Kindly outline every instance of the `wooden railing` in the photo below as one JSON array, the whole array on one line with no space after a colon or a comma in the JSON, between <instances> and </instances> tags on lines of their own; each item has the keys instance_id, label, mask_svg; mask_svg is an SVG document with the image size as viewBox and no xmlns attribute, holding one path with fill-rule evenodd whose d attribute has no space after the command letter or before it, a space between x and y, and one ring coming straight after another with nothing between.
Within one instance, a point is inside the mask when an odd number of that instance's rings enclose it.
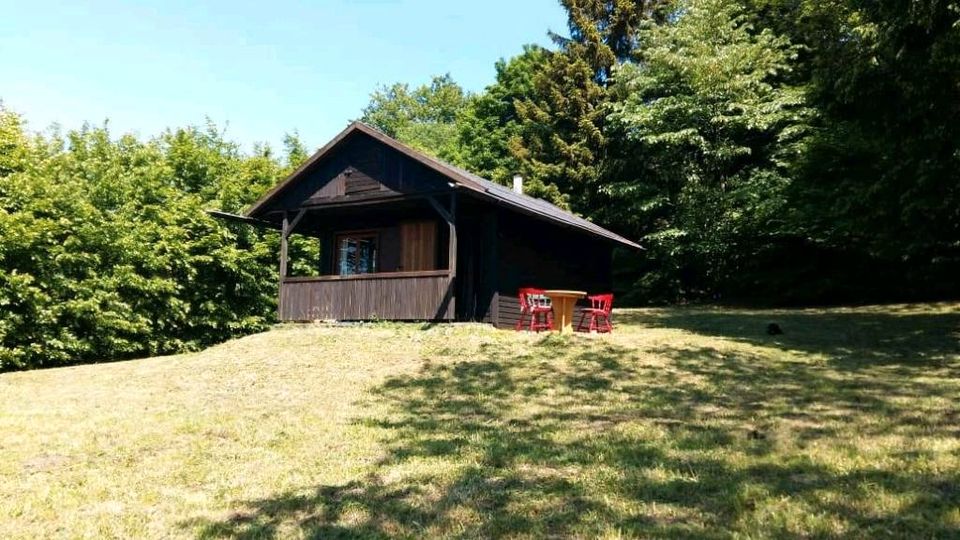
<instances>
[{"instance_id":1,"label":"wooden railing","mask_svg":"<svg viewBox=\"0 0 960 540\"><path fill-rule=\"evenodd\" d=\"M453 278L447 270L435 271L382 273L347 276L289 277L282 281L280 294L280 319L284 321L339 320L453 320L454 312Z\"/></svg>"}]
</instances>

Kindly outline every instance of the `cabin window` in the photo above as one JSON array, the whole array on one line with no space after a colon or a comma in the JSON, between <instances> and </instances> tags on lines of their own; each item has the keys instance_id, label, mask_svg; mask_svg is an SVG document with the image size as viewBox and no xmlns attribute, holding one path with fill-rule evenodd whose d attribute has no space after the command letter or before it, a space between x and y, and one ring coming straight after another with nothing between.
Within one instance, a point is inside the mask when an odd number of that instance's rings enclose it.
<instances>
[{"instance_id":1,"label":"cabin window","mask_svg":"<svg viewBox=\"0 0 960 540\"><path fill-rule=\"evenodd\" d=\"M337 254L336 267L340 276L373 273L377 272L378 235L374 232L342 233L336 237Z\"/></svg>"}]
</instances>

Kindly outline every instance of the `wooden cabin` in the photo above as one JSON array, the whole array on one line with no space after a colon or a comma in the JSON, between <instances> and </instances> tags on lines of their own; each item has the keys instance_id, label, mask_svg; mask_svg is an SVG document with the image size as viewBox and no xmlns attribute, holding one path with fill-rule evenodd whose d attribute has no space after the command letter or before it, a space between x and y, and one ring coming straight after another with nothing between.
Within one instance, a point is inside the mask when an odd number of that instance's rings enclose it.
<instances>
[{"instance_id":1,"label":"wooden cabin","mask_svg":"<svg viewBox=\"0 0 960 540\"><path fill-rule=\"evenodd\" d=\"M281 230L279 318L283 321L336 320L389 320L484 321L500 327L514 326L519 316L518 288L525 286L606 292L611 289L611 254L616 245L637 249L639 245L544 201L523 194L450 165L415 150L362 123L353 123L248 209L245 216L217 215ZM288 276L288 241L291 235L305 235L320 242L319 260L315 262L315 276Z\"/></svg>"}]
</instances>

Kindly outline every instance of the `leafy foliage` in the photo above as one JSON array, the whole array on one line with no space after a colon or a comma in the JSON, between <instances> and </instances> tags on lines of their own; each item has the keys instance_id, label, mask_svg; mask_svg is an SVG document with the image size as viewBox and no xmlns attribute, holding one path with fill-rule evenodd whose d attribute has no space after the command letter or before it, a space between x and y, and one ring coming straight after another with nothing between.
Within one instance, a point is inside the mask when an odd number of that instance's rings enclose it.
<instances>
[{"instance_id":1,"label":"leafy foliage","mask_svg":"<svg viewBox=\"0 0 960 540\"><path fill-rule=\"evenodd\" d=\"M835 250L853 245L877 267L895 270L894 277L910 288L926 290L938 296L955 290L956 276L960 269L960 107L960 2L929 0L910 2L866 2L857 0L848 3L849 16L831 21L830 33L845 37L834 45L835 56L815 51L811 89L825 118L802 164L795 196L802 209L803 233ZM816 29L801 28L800 40L814 40L806 34ZM807 10L829 21L816 5Z\"/></svg>"},{"instance_id":2,"label":"leafy foliage","mask_svg":"<svg viewBox=\"0 0 960 540\"><path fill-rule=\"evenodd\" d=\"M496 64L496 81L473 99L459 120L459 135L464 154L464 164L473 171L487 178L504 183L520 170L520 162L511 150L512 141L520 136L521 124L515 102L533 93L534 77L544 66L550 54L545 48L527 44L522 54L507 60L501 59Z\"/></svg>"},{"instance_id":3,"label":"leafy foliage","mask_svg":"<svg viewBox=\"0 0 960 540\"><path fill-rule=\"evenodd\" d=\"M668 298L691 292L713 291L736 276L742 257L751 257L770 240L769 227L785 210L784 190L790 181L789 161L801 149L812 113L806 105L802 89L781 83L796 53L788 40L768 30L756 31L736 4L725 0L699 0L681 5L683 15L673 22L649 27L640 36L645 45L638 63L621 65L616 72L608 133L618 146L607 166L610 180L600 190L609 200L604 218L641 233L644 244L654 252L654 260L668 269L650 267L632 293L649 297L658 294Z\"/></svg>"},{"instance_id":4,"label":"leafy foliage","mask_svg":"<svg viewBox=\"0 0 960 540\"><path fill-rule=\"evenodd\" d=\"M621 255L617 263L622 298L640 302L716 298L798 303L933 298L960 294L955 276L960 270L960 84L960 4L954 0L871 2L864 0L676 0L562 0L568 15L568 36L551 34L556 50L527 47L521 55L497 64L497 80L451 119L458 125L455 153L436 144L432 151L501 182L517 171L526 177L529 191L644 242L647 252Z\"/></svg>"},{"instance_id":5,"label":"leafy foliage","mask_svg":"<svg viewBox=\"0 0 960 540\"><path fill-rule=\"evenodd\" d=\"M461 148L458 137L457 119L467 106L470 96L448 75L434 76L431 82L411 90L407 84L400 83L379 88L371 94L370 101L363 111L361 120L379 129L385 133L417 149L425 151L453 163L461 163Z\"/></svg>"},{"instance_id":6,"label":"leafy foliage","mask_svg":"<svg viewBox=\"0 0 960 540\"><path fill-rule=\"evenodd\" d=\"M28 137L17 115L0 111L2 134L0 195L0 369L39 367L191 350L233 336L260 329L273 319L276 288L274 270L277 239L243 226L224 225L204 212L213 206L237 212L277 180L284 168L266 152L246 158L212 126L171 131L145 143L127 135L113 141L106 128L86 128L70 134Z\"/></svg>"},{"instance_id":7,"label":"leafy foliage","mask_svg":"<svg viewBox=\"0 0 960 540\"><path fill-rule=\"evenodd\" d=\"M608 77L618 62L626 59L632 52L636 43L636 32L643 23L660 15L661 2L653 0L561 0L568 13L569 37L550 35L561 49L549 55L545 67L534 75L532 93L515 103L522 124L520 135L514 138L511 150L521 163L521 172L526 176L556 188L562 206L568 206L577 211L589 213L595 204L591 197L601 177L600 172L607 139L604 133L604 105L609 99L607 88Z\"/></svg>"}]
</instances>

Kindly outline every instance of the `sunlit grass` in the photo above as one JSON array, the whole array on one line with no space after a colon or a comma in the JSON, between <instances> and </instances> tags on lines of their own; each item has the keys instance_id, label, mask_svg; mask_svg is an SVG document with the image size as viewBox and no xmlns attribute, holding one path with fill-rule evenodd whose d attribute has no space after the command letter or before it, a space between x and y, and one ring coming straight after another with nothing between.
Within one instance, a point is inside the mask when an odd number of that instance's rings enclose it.
<instances>
[{"instance_id":1,"label":"sunlit grass","mask_svg":"<svg viewBox=\"0 0 960 540\"><path fill-rule=\"evenodd\" d=\"M292 326L239 340L193 355L0 375L0 537L296 537L300 536L529 537L957 537L960 533L960 312L957 303L822 310L756 311L693 308L622 311L613 336L567 337L519 334L476 325ZM785 335L766 335L768 322L780 323Z\"/></svg>"}]
</instances>

